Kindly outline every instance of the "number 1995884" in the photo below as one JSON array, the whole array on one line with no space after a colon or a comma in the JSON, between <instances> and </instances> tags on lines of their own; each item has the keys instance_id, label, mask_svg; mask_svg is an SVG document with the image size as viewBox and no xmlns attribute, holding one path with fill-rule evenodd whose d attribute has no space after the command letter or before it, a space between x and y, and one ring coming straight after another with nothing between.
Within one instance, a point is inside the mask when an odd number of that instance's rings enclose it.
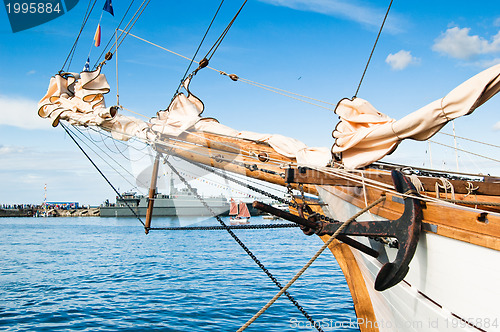
<instances>
[{"instance_id":1,"label":"number 1995884","mask_svg":"<svg viewBox=\"0 0 500 332\"><path fill-rule=\"evenodd\" d=\"M53 4L49 2L45 3L20 3L14 2L16 3L7 3L5 4L8 14L12 13L17 14L41 14L45 13L50 14L54 12L59 13L61 12L60 5L59 3Z\"/></svg>"}]
</instances>

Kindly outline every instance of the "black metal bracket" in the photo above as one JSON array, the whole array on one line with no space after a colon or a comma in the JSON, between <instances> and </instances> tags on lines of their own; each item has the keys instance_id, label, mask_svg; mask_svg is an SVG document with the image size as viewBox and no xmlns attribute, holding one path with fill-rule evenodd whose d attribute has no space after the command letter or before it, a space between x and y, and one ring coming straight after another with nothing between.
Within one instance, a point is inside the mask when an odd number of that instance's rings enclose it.
<instances>
[{"instance_id":1,"label":"black metal bracket","mask_svg":"<svg viewBox=\"0 0 500 332\"><path fill-rule=\"evenodd\" d=\"M374 249L370 248L347 236L391 237L397 239L399 244L397 255L393 262L389 262L383 265L377 276L374 286L376 290L381 291L388 289L403 280L409 270L409 265L414 255L418 242L421 229L422 215L422 208L419 200L410 196L417 194L413 185L409 179L404 176L401 172L393 170L392 177L396 190L400 193L405 194L404 201L404 211L400 218L396 220L382 221L367 221L361 222L353 221L339 234L338 239L368 254L376 257L373 253ZM280 210L259 202L254 202L254 207L282 218L289 220L312 230L318 235L333 235L343 223L337 222L332 223L319 220L313 216L306 219L296 215Z\"/></svg>"}]
</instances>

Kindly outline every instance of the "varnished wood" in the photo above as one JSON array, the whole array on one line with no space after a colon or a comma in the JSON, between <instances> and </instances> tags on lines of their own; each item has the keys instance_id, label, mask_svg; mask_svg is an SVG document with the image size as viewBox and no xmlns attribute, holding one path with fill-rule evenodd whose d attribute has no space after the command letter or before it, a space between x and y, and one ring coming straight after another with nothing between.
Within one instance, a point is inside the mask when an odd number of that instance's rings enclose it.
<instances>
[{"instance_id":1,"label":"varnished wood","mask_svg":"<svg viewBox=\"0 0 500 332\"><path fill-rule=\"evenodd\" d=\"M187 133L184 138L192 142L184 142L174 139L168 141L169 147L158 145L157 149L162 152L174 154L186 159L275 184L283 186L287 185L285 178L285 171L280 164L270 162L264 163L258 160L257 153L264 152L286 165L294 163L295 159L282 156L273 151L266 143L224 137L212 134ZM457 205L448 205L437 203L426 203L424 210L424 222L439 226L444 226L448 228L438 228L437 234L498 250L500 249L500 225L499 217L495 214L486 215L487 223L479 221L484 215L469 209L464 209ZM340 198L361 208L365 206L365 200L360 187L347 184L330 174L321 172L314 175L314 181L306 181L300 178L300 183L311 182L303 186L306 193L317 195L315 187L318 178L330 181L334 181L331 186L321 186L328 188L333 188L329 191ZM372 212L388 219L395 219L402 213L403 205L392 200L392 197ZM385 183L393 183L388 172L377 170L371 172L365 172L365 177ZM499 183L492 182L480 182L480 192L490 191L494 193L499 187ZM366 187L368 204L379 197L382 190ZM433 178L420 177L426 188L433 187L437 179ZM454 183L456 193L461 192L458 183L464 185L464 180ZM294 182L291 187L298 188L299 182ZM488 199L499 199L494 195L488 195ZM248 165L255 165L256 169L252 170Z\"/></svg>"},{"instance_id":2,"label":"varnished wood","mask_svg":"<svg viewBox=\"0 0 500 332\"><path fill-rule=\"evenodd\" d=\"M289 182L309 184L345 186L359 186L363 185L359 181L355 181L343 178L334 174L311 169L303 168L300 169L294 168L287 171L287 179ZM500 182L493 182L487 177L482 181L471 181L474 187L479 187L474 193L478 195L500 196ZM389 171L372 170L368 169L363 172L363 176L368 179L377 181L385 184L392 185L392 179ZM436 177L417 176L423 186L425 191L435 192L436 183L441 184L440 178ZM462 194L468 194L467 185L468 181L462 180L448 180L453 186L455 193ZM355 172L354 175L359 175L359 172ZM496 199L500 202L500 199Z\"/></svg>"},{"instance_id":3,"label":"varnished wood","mask_svg":"<svg viewBox=\"0 0 500 332\"><path fill-rule=\"evenodd\" d=\"M146 215L145 228L145 233L147 234L149 233L149 229L151 226L152 215L153 215L154 200L156 196L156 190L158 174L159 164L160 158L160 154L158 153L155 158L155 162L154 163L151 177L151 181L150 185L149 194L148 199L149 197Z\"/></svg>"},{"instance_id":4,"label":"varnished wood","mask_svg":"<svg viewBox=\"0 0 500 332\"><path fill-rule=\"evenodd\" d=\"M349 246L335 239L328 247L337 261L344 275L351 294L358 322L360 322L359 327L361 332L379 332L376 322L376 318L366 284L358 264ZM307 201L308 206L315 212L323 213L322 209L322 205L312 203L311 201ZM320 237L322 241L326 243L330 239L330 235L325 235ZM290 213L298 214L297 210L291 208ZM303 202L300 198L295 198L299 204Z\"/></svg>"},{"instance_id":5,"label":"varnished wood","mask_svg":"<svg viewBox=\"0 0 500 332\"><path fill-rule=\"evenodd\" d=\"M477 220L481 216L480 212L454 205L426 202L423 211L423 222L437 226L437 230L436 234L496 250L500 250L500 217L496 214L490 214L486 215L487 223ZM398 219L404 209L404 205L398 202L402 198L392 198L399 196L387 193L387 200L370 211L386 219ZM360 208L365 207L365 202L364 191L349 187L332 187L324 187L329 193ZM380 196L382 191L370 188L366 188L367 199L368 205Z\"/></svg>"},{"instance_id":6,"label":"varnished wood","mask_svg":"<svg viewBox=\"0 0 500 332\"><path fill-rule=\"evenodd\" d=\"M167 141L168 144L156 146L157 151L166 154L172 154L187 160L216 168L243 175L252 178L283 186L287 185L284 180L284 171L280 166L275 163L270 163L262 164L258 161L257 156L244 155L226 151L179 141ZM317 196L317 191L314 185L303 185L304 192ZM299 184L293 184L291 188L299 189Z\"/></svg>"}]
</instances>

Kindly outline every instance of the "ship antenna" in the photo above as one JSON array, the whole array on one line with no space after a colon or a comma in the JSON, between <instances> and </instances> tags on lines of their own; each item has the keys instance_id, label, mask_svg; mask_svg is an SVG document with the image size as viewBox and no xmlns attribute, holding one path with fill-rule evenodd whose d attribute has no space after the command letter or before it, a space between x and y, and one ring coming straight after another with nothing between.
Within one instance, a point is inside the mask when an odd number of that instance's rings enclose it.
<instances>
[{"instance_id":1,"label":"ship antenna","mask_svg":"<svg viewBox=\"0 0 500 332\"><path fill-rule=\"evenodd\" d=\"M393 0L391 0L387 10L381 26L375 42L369 57L363 73L359 83L356 91L352 99L356 98L365 75L369 65L376 46L377 44L383 28L384 26L390 10Z\"/></svg>"}]
</instances>

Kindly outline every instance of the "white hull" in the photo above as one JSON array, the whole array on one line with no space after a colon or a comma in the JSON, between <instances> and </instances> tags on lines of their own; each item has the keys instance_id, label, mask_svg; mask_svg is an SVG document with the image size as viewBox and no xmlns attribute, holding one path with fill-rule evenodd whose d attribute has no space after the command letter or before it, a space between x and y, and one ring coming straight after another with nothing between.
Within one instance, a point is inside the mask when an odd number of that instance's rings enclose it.
<instances>
[{"instance_id":1,"label":"white hull","mask_svg":"<svg viewBox=\"0 0 500 332\"><path fill-rule=\"evenodd\" d=\"M397 251L365 237L356 237L357 240L376 249L380 249L382 253L378 259L366 255L352 248L352 251L364 278L376 318L372 324L382 331L500 331L500 252L495 250L445 237L429 232L422 232L419 241L415 255L411 262L409 272L402 282L380 293L374 289L374 281L382 266L387 260L392 261ZM338 220L347 220L360 209L330 193L328 186L319 189L322 200L327 204L327 214ZM356 220L384 220L378 216L366 213Z\"/></svg>"}]
</instances>

